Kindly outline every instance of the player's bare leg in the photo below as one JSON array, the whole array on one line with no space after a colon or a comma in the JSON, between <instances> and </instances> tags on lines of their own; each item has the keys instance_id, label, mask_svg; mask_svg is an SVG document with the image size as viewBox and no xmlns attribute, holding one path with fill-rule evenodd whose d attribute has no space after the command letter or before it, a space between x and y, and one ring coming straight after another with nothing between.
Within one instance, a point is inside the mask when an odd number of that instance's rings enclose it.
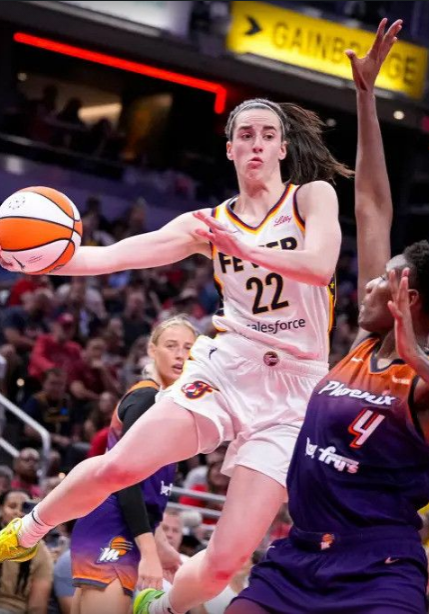
<instances>
[{"instance_id":1,"label":"player's bare leg","mask_svg":"<svg viewBox=\"0 0 429 614\"><path fill-rule=\"evenodd\" d=\"M209 600L221 592L228 584L232 577L260 544L286 496L285 488L277 481L261 473L239 465L234 471L221 517L211 538L207 550L199 553L181 567L176 574L172 588L169 594L155 600L147 607L135 610L152 614L181 614L196 606Z\"/></svg>"},{"instance_id":2,"label":"player's bare leg","mask_svg":"<svg viewBox=\"0 0 429 614\"><path fill-rule=\"evenodd\" d=\"M83 588L80 603L80 614L128 614L132 601L130 596L125 594L119 580L116 580L103 590L98 590L94 588Z\"/></svg>"},{"instance_id":3,"label":"player's bare leg","mask_svg":"<svg viewBox=\"0 0 429 614\"><path fill-rule=\"evenodd\" d=\"M34 552L28 550L44 536L52 527L74 518L82 517L94 509L112 493L146 479L162 466L194 456L199 451L199 436L192 413L180 407L169 398L162 400L144 414L112 449L104 455L83 461L28 515L22 520L2 531L0 535L0 561L10 557L19 560L24 556L30 559ZM213 424L207 419L208 427L216 430Z\"/></svg>"}]
</instances>

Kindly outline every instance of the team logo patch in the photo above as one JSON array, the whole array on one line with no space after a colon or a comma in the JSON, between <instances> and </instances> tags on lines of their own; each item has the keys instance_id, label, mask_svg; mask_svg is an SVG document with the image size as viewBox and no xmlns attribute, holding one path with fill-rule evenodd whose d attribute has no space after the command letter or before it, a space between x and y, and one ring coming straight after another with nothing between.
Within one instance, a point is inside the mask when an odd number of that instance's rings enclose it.
<instances>
[{"instance_id":1,"label":"team logo patch","mask_svg":"<svg viewBox=\"0 0 429 614\"><path fill-rule=\"evenodd\" d=\"M214 391L213 387L201 380L183 385L181 389L183 393L187 398L192 399L198 399L202 397L206 394Z\"/></svg>"},{"instance_id":2,"label":"team logo patch","mask_svg":"<svg viewBox=\"0 0 429 614\"><path fill-rule=\"evenodd\" d=\"M101 553L96 563L103 563L116 562L128 552L132 550L135 545L121 536L117 536L111 540L108 546L101 549Z\"/></svg>"},{"instance_id":3,"label":"team logo patch","mask_svg":"<svg viewBox=\"0 0 429 614\"><path fill-rule=\"evenodd\" d=\"M267 366L275 366L280 361L279 357L277 353L273 351L269 351L265 353L263 358L264 362Z\"/></svg>"},{"instance_id":4,"label":"team logo patch","mask_svg":"<svg viewBox=\"0 0 429 614\"><path fill-rule=\"evenodd\" d=\"M320 549L323 550L329 549L331 547L335 540L335 536L331 534L324 534L321 539L320 545Z\"/></svg>"}]
</instances>

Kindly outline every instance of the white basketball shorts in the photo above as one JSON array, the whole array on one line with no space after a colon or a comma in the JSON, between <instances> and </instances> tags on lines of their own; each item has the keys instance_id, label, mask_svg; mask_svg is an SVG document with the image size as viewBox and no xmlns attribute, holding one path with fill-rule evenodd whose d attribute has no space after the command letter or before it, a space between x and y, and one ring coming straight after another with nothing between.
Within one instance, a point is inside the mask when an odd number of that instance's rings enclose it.
<instances>
[{"instance_id":1,"label":"white basketball shorts","mask_svg":"<svg viewBox=\"0 0 429 614\"><path fill-rule=\"evenodd\" d=\"M225 441L230 441L222 472L230 476L235 466L240 465L259 471L284 485L294 446L302 424L310 395L315 386L328 371L328 364L315 361L302 360L234 333L221 333L214 339L202 336L196 340L181 377L161 396L171 398L179 405L194 413L199 436L200 452L208 453Z\"/></svg>"}]
</instances>

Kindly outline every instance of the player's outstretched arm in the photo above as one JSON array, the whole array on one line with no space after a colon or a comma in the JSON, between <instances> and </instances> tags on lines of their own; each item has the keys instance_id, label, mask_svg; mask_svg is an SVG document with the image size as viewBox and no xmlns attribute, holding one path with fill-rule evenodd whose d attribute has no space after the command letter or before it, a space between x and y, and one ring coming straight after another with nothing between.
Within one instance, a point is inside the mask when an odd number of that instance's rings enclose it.
<instances>
[{"instance_id":1,"label":"player's outstretched arm","mask_svg":"<svg viewBox=\"0 0 429 614\"><path fill-rule=\"evenodd\" d=\"M374 85L383 63L397 39L396 37L402 26L402 20L395 21L386 32L387 19L383 19L378 28L375 40L371 48L363 58L357 58L355 53L350 50L346 52L350 59L357 96L358 130L358 140L355 185L355 210L357 225L358 257L358 294L360 303L364 295L366 283L383 274L391 252L390 237L393 211L390 187L385 161L383 143L376 108Z\"/></svg>"},{"instance_id":2,"label":"player's outstretched arm","mask_svg":"<svg viewBox=\"0 0 429 614\"><path fill-rule=\"evenodd\" d=\"M204 225L189 212L181 215L157 231L128 238L106 247L80 247L70 262L50 274L79 276L107 274L124 270L150 268L170 264L181 260L195 253L200 253L210 257L210 248L206 241L195 234L196 229ZM5 268L12 271L19 271L16 264L3 260L0 254L0 264ZM204 214L210 215L210 209L203 209Z\"/></svg>"},{"instance_id":3,"label":"player's outstretched arm","mask_svg":"<svg viewBox=\"0 0 429 614\"><path fill-rule=\"evenodd\" d=\"M79 249L73 259L56 273L62 275L90 275L107 274L124 270L150 268L170 264L181 260L195 253L209 254L208 245L202 240L197 238L193 233L201 224L191 213L185 213L156 231L128 238L106 247L83 247ZM209 214L208 208L205 212Z\"/></svg>"},{"instance_id":4,"label":"player's outstretched arm","mask_svg":"<svg viewBox=\"0 0 429 614\"><path fill-rule=\"evenodd\" d=\"M196 234L211 242L219 251L256 264L285 277L300 282L320 286L328 285L334 273L339 253L341 241L341 234L338 218L338 201L334 188L324 181L315 181L302 186L297 194L298 203L300 214L305 223L305 244L303 250L280 250L263 247L252 247L241 241L237 235L215 219L203 213L193 214L206 223L206 228L196 230Z\"/></svg>"}]
</instances>

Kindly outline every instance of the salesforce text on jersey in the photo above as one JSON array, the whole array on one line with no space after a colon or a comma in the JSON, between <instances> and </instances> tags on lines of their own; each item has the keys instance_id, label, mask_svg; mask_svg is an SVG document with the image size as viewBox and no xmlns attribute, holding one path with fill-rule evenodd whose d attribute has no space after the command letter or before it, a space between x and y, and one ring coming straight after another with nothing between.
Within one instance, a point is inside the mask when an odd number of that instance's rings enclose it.
<instances>
[{"instance_id":1,"label":"salesforce text on jersey","mask_svg":"<svg viewBox=\"0 0 429 614\"><path fill-rule=\"evenodd\" d=\"M302 319L296 319L289 321L283 321L277 320L273 323L264 323L260 322L247 324L247 326L259 332L277 334L278 331L282 331L303 328L306 326L306 320L301 318Z\"/></svg>"}]
</instances>

